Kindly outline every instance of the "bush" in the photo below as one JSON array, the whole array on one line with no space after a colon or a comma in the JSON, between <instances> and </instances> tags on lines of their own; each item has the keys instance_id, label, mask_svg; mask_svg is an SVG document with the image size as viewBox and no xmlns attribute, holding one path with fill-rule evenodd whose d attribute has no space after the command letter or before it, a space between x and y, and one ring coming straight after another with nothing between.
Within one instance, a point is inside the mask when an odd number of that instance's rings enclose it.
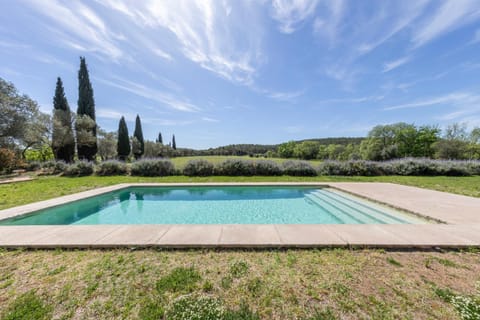
<instances>
[{"instance_id":1,"label":"bush","mask_svg":"<svg viewBox=\"0 0 480 320\"><path fill-rule=\"evenodd\" d=\"M0 148L0 172L4 171L8 173L9 172L15 168L16 162L17 162L15 153L11 150L4 148Z\"/></svg>"},{"instance_id":2,"label":"bush","mask_svg":"<svg viewBox=\"0 0 480 320\"><path fill-rule=\"evenodd\" d=\"M384 172L380 163L370 161L356 160L341 162L343 161L326 161L320 164L319 169L319 175L328 175L351 176L376 176L384 174Z\"/></svg>"},{"instance_id":3,"label":"bush","mask_svg":"<svg viewBox=\"0 0 480 320\"><path fill-rule=\"evenodd\" d=\"M143 160L135 161L131 166L131 174L135 176L166 176L175 174L175 169L173 164L170 160L164 159L141 159Z\"/></svg>"},{"instance_id":4,"label":"bush","mask_svg":"<svg viewBox=\"0 0 480 320\"><path fill-rule=\"evenodd\" d=\"M175 300L167 311L166 316L167 319L176 320L220 320L224 319L225 309L218 299L213 298L213 297L197 295L189 295L185 296L181 296Z\"/></svg>"},{"instance_id":5,"label":"bush","mask_svg":"<svg viewBox=\"0 0 480 320\"><path fill-rule=\"evenodd\" d=\"M234 176L251 176L255 174L255 166L254 162L250 160L236 159L227 159L215 167L215 175Z\"/></svg>"},{"instance_id":6,"label":"bush","mask_svg":"<svg viewBox=\"0 0 480 320\"><path fill-rule=\"evenodd\" d=\"M25 164L25 170L30 171L36 171L43 167L43 164L38 161L30 161Z\"/></svg>"},{"instance_id":7,"label":"bush","mask_svg":"<svg viewBox=\"0 0 480 320\"><path fill-rule=\"evenodd\" d=\"M214 172L214 168L213 164L205 160L201 159L196 159L188 161L183 170L183 174L187 176L209 176L213 175Z\"/></svg>"},{"instance_id":8,"label":"bush","mask_svg":"<svg viewBox=\"0 0 480 320\"><path fill-rule=\"evenodd\" d=\"M94 166L92 162L83 161L79 161L72 164L66 166L64 171L63 174L65 176L85 176L92 175L94 171Z\"/></svg>"},{"instance_id":9,"label":"bush","mask_svg":"<svg viewBox=\"0 0 480 320\"><path fill-rule=\"evenodd\" d=\"M127 165L123 162L118 161L114 160L108 160L110 161L105 161L100 163L96 168L96 174L100 176L105 176L122 175L126 175L128 171L127 169Z\"/></svg>"},{"instance_id":10,"label":"bush","mask_svg":"<svg viewBox=\"0 0 480 320\"><path fill-rule=\"evenodd\" d=\"M317 174L316 170L312 167L310 163L305 161L298 161L288 160L290 161L285 161L283 164L283 170L284 174L292 176L316 176Z\"/></svg>"},{"instance_id":11,"label":"bush","mask_svg":"<svg viewBox=\"0 0 480 320\"><path fill-rule=\"evenodd\" d=\"M282 170L279 165L275 162L270 160L261 160L255 162L255 173L256 175L265 176L278 176L283 174Z\"/></svg>"}]
</instances>

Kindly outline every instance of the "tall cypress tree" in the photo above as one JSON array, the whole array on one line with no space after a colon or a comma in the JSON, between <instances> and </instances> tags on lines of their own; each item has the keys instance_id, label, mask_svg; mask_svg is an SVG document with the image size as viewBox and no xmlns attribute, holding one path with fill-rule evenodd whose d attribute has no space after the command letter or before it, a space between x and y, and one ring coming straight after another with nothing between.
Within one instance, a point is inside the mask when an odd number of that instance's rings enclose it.
<instances>
[{"instance_id":1,"label":"tall cypress tree","mask_svg":"<svg viewBox=\"0 0 480 320\"><path fill-rule=\"evenodd\" d=\"M135 125L134 136L137 140L139 144L138 148L135 148L134 153L135 158L137 159L141 157L144 153L144 141L142 129L141 122L139 115L137 115Z\"/></svg>"},{"instance_id":2,"label":"tall cypress tree","mask_svg":"<svg viewBox=\"0 0 480 320\"><path fill-rule=\"evenodd\" d=\"M175 151L176 150L176 146L175 135L173 135L172 138L172 147Z\"/></svg>"},{"instance_id":3,"label":"tall cypress tree","mask_svg":"<svg viewBox=\"0 0 480 320\"><path fill-rule=\"evenodd\" d=\"M81 159L86 159L90 161L94 160L97 150L95 106L92 86L90 81L86 63L84 57L80 57L80 68L78 73L79 87L79 91L77 115L78 116L76 128L77 130L77 145L78 157Z\"/></svg>"},{"instance_id":4,"label":"tall cypress tree","mask_svg":"<svg viewBox=\"0 0 480 320\"><path fill-rule=\"evenodd\" d=\"M61 160L69 163L73 161L75 150L75 141L72 128L72 118L71 113L66 96L65 96L63 84L61 79L59 76L57 79L55 93L53 100L53 107L54 105L53 115L52 147L54 154L56 160Z\"/></svg>"},{"instance_id":5,"label":"tall cypress tree","mask_svg":"<svg viewBox=\"0 0 480 320\"><path fill-rule=\"evenodd\" d=\"M157 143L163 144L163 141L161 132L159 132L158 139L157 138Z\"/></svg>"},{"instance_id":6,"label":"tall cypress tree","mask_svg":"<svg viewBox=\"0 0 480 320\"><path fill-rule=\"evenodd\" d=\"M118 156L120 160L125 161L129 155L131 150L128 129L124 118L123 115L119 122L118 134L117 151Z\"/></svg>"}]
</instances>

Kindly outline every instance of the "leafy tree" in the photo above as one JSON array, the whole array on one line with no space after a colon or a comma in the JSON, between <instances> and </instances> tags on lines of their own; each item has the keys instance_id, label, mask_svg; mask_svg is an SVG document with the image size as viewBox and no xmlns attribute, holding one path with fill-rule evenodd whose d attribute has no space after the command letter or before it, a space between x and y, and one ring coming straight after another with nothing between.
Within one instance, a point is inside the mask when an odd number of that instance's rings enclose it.
<instances>
[{"instance_id":1,"label":"leafy tree","mask_svg":"<svg viewBox=\"0 0 480 320\"><path fill-rule=\"evenodd\" d=\"M314 159L316 158L319 150L319 145L317 142L311 141L305 141L296 145L294 149L294 156L298 158L307 160Z\"/></svg>"},{"instance_id":2,"label":"leafy tree","mask_svg":"<svg viewBox=\"0 0 480 320\"><path fill-rule=\"evenodd\" d=\"M21 95L17 90L14 85L0 78L0 147L4 148L20 150L23 155L30 147L47 143L51 132L51 120L49 116L39 111L38 104L26 95Z\"/></svg>"},{"instance_id":3,"label":"leafy tree","mask_svg":"<svg viewBox=\"0 0 480 320\"><path fill-rule=\"evenodd\" d=\"M283 143L278 146L277 151L280 157L285 158L293 158L296 144L296 142L292 141L288 141L290 142Z\"/></svg>"},{"instance_id":4,"label":"leafy tree","mask_svg":"<svg viewBox=\"0 0 480 320\"><path fill-rule=\"evenodd\" d=\"M98 145L98 155L101 157L102 161L113 159L117 156L117 144L118 140L116 132L107 132L99 128L98 133L98 137L97 141Z\"/></svg>"},{"instance_id":5,"label":"leafy tree","mask_svg":"<svg viewBox=\"0 0 480 320\"><path fill-rule=\"evenodd\" d=\"M172 136L172 141L171 146L173 150L176 150L176 146L175 135Z\"/></svg>"},{"instance_id":6,"label":"leafy tree","mask_svg":"<svg viewBox=\"0 0 480 320\"><path fill-rule=\"evenodd\" d=\"M467 159L468 137L466 128L466 124L455 123L450 125L446 127L445 133L442 139L438 141L434 144L435 154L436 157L442 159Z\"/></svg>"},{"instance_id":7,"label":"leafy tree","mask_svg":"<svg viewBox=\"0 0 480 320\"><path fill-rule=\"evenodd\" d=\"M138 142L138 147L133 148L133 153L135 157L135 159L139 159L144 153L144 141L142 129L141 122L139 115L137 115L135 125L134 136ZM133 147L133 142L132 145Z\"/></svg>"},{"instance_id":8,"label":"leafy tree","mask_svg":"<svg viewBox=\"0 0 480 320\"><path fill-rule=\"evenodd\" d=\"M79 91L77 115L77 145L78 157L81 159L85 159L90 161L94 160L97 151L95 105L92 86L90 81L86 63L84 57L80 57L80 68L78 73L79 87ZM79 118L83 126L79 127L78 122ZM88 136L88 139L80 139L79 136L84 138ZM93 121L88 121L86 117L90 118ZM86 125L88 122L89 126Z\"/></svg>"},{"instance_id":9,"label":"leafy tree","mask_svg":"<svg viewBox=\"0 0 480 320\"><path fill-rule=\"evenodd\" d=\"M145 148L144 156L148 158L150 158L159 157L161 153L163 145L157 142L147 140L144 142Z\"/></svg>"},{"instance_id":10,"label":"leafy tree","mask_svg":"<svg viewBox=\"0 0 480 320\"><path fill-rule=\"evenodd\" d=\"M129 138L128 130L124 117L122 116L119 123L118 136L117 149L117 153L120 160L125 161L129 155L131 150Z\"/></svg>"},{"instance_id":11,"label":"leafy tree","mask_svg":"<svg viewBox=\"0 0 480 320\"><path fill-rule=\"evenodd\" d=\"M68 163L73 162L75 150L75 141L72 126L72 115L65 95L62 80L58 76L56 85L55 94L53 100L54 109L53 112L52 146L54 154L56 160L62 160Z\"/></svg>"},{"instance_id":12,"label":"leafy tree","mask_svg":"<svg viewBox=\"0 0 480 320\"><path fill-rule=\"evenodd\" d=\"M156 142L160 144L163 144L163 141L161 132L159 132L158 137Z\"/></svg>"}]
</instances>

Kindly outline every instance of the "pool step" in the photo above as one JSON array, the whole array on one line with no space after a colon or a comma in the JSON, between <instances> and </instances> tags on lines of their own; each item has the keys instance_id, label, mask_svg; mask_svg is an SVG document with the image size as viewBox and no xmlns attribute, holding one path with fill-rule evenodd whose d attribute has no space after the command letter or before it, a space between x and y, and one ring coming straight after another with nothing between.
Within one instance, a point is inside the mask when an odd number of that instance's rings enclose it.
<instances>
[{"instance_id":1,"label":"pool step","mask_svg":"<svg viewBox=\"0 0 480 320\"><path fill-rule=\"evenodd\" d=\"M312 193L306 193L305 198L316 204L321 210L336 217L340 222L338 223L345 224L349 224L351 223L358 224L369 223L362 220L361 217L358 217L349 213L344 210L342 210L335 206L330 204L330 203L325 201L316 195Z\"/></svg>"},{"instance_id":2,"label":"pool step","mask_svg":"<svg viewBox=\"0 0 480 320\"><path fill-rule=\"evenodd\" d=\"M370 205L363 202L359 199L354 199L340 193L321 190L315 192L327 196L338 201L342 202L353 209L356 209L365 212L371 216L382 220L386 223L391 224L406 223L407 221L392 214L375 206L375 204Z\"/></svg>"},{"instance_id":3,"label":"pool step","mask_svg":"<svg viewBox=\"0 0 480 320\"><path fill-rule=\"evenodd\" d=\"M348 217L346 221L350 223L373 224L392 224L405 223L405 221L391 216L379 210L370 207L357 201L333 193L328 191L319 190L309 193L310 196L318 199L317 203L336 215L339 214Z\"/></svg>"}]
</instances>

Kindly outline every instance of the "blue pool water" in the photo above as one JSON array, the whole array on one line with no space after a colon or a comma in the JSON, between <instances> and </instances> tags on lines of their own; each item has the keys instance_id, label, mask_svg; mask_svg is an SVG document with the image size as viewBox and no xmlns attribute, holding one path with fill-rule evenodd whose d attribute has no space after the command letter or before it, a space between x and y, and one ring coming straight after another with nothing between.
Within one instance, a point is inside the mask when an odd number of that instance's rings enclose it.
<instances>
[{"instance_id":1,"label":"blue pool water","mask_svg":"<svg viewBox=\"0 0 480 320\"><path fill-rule=\"evenodd\" d=\"M86 225L109 224L388 224L423 223L413 217L380 205L327 188L293 187L133 187L35 212L27 216L0 221L0 225Z\"/></svg>"}]
</instances>

